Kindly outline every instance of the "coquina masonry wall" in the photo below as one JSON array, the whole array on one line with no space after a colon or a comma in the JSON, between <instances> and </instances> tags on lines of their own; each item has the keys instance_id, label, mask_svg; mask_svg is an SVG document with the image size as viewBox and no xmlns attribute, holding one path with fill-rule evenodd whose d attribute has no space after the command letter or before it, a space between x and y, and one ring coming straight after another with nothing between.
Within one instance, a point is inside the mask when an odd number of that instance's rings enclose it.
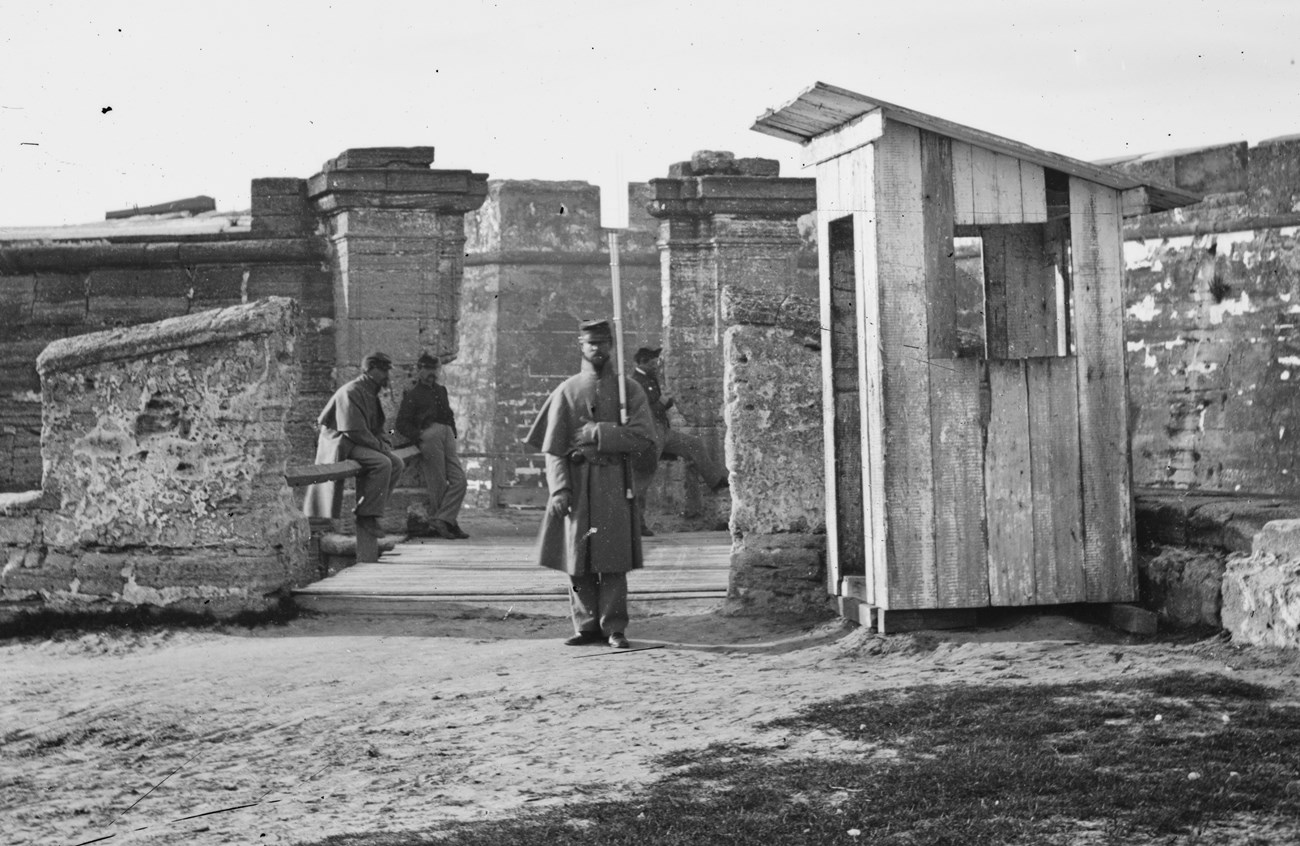
<instances>
[{"instance_id":1,"label":"coquina masonry wall","mask_svg":"<svg viewBox=\"0 0 1300 846\"><path fill-rule=\"evenodd\" d=\"M42 453L46 470L43 495L0 514L0 600L11 609L27 602L48 610L85 611L144 605L223 617L275 607L289 588L314 577L307 553L307 522L285 483L283 469L291 450L288 434L290 416L299 399L301 314L294 300L275 298L148 324L54 341L39 357L43 405Z\"/></svg>"},{"instance_id":2,"label":"coquina masonry wall","mask_svg":"<svg viewBox=\"0 0 1300 846\"><path fill-rule=\"evenodd\" d=\"M1138 218L1125 226L1128 365L1133 424L1134 485L1300 497L1300 406L1296 392L1300 367L1300 137L1263 142L1253 148L1243 143L1129 161L1118 165L1206 195L1204 202L1186 209Z\"/></svg>"},{"instance_id":3,"label":"coquina masonry wall","mask_svg":"<svg viewBox=\"0 0 1300 846\"><path fill-rule=\"evenodd\" d=\"M0 241L0 491L35 490L41 486L41 386L34 362L50 342L111 328L136 325L275 296L292 297L300 302L308 328L296 347L304 365L301 384L305 396L314 397L332 391L333 341L328 331L333 315L333 295L326 242L316 234L315 218L308 212L305 179L276 178L252 180L252 212L216 233L188 234L196 220L144 227L125 221L122 226L72 227L48 231L44 238ZM291 411L290 430L300 454L312 455L315 412L309 404ZM156 234L130 234L143 228Z\"/></svg>"},{"instance_id":4,"label":"coquina masonry wall","mask_svg":"<svg viewBox=\"0 0 1300 846\"><path fill-rule=\"evenodd\" d=\"M612 316L611 271L606 232L600 228L600 189L585 182L491 180L483 207L466 215L465 272L460 355L445 371L445 381L460 421L462 448L471 487L469 504L542 505L546 500L542 462L521 442L547 394L581 365L576 333L579 321ZM656 224L645 212L648 186L634 183L629 188L629 228L619 233L625 347L628 363L638 346L660 346L661 306L658 256L655 247Z\"/></svg>"}]
</instances>

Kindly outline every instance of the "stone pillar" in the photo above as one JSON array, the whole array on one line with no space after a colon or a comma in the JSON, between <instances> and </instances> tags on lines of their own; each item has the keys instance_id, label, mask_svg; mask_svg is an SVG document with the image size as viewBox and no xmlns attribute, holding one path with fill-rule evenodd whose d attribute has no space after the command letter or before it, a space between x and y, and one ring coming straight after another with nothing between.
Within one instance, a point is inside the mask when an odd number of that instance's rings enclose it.
<instances>
[{"instance_id":1,"label":"stone pillar","mask_svg":"<svg viewBox=\"0 0 1300 846\"><path fill-rule=\"evenodd\" d=\"M701 438L721 457L724 439L723 404L723 364L721 294L724 288L778 294L782 292L816 294L816 277L802 278L798 268L801 242L797 219L815 208L815 179L780 178L777 160L735 157L732 153L705 151L670 167L668 178L651 180L653 198L647 209L660 221L661 279L663 301L665 382L685 423L681 430ZM704 487L693 472L686 480L685 505L687 512L701 511Z\"/></svg>"},{"instance_id":2,"label":"stone pillar","mask_svg":"<svg viewBox=\"0 0 1300 846\"><path fill-rule=\"evenodd\" d=\"M324 165L322 172L308 179L307 194L316 212L324 218L335 257L335 384L339 384L358 372L363 355L376 350L386 351L395 361L394 390L399 392L415 360L424 350L447 360L456 357L458 346L457 326L463 272L464 214L481 206L487 194L487 176L466 170L430 170L435 151L431 147L349 149Z\"/></svg>"}]
</instances>

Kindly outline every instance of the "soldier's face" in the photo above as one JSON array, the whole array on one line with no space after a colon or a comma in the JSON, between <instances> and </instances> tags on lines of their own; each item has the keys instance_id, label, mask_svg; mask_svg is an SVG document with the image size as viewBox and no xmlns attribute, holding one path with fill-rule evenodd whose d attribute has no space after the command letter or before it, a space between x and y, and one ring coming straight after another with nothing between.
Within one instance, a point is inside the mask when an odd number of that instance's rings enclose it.
<instances>
[{"instance_id":1,"label":"soldier's face","mask_svg":"<svg viewBox=\"0 0 1300 846\"><path fill-rule=\"evenodd\" d=\"M440 365L436 366L418 368L417 379L422 385L431 386L437 382L440 370Z\"/></svg>"},{"instance_id":2,"label":"soldier's face","mask_svg":"<svg viewBox=\"0 0 1300 846\"><path fill-rule=\"evenodd\" d=\"M607 338L583 338L580 343L583 358L597 370L602 370L609 359L613 344L612 340Z\"/></svg>"}]
</instances>

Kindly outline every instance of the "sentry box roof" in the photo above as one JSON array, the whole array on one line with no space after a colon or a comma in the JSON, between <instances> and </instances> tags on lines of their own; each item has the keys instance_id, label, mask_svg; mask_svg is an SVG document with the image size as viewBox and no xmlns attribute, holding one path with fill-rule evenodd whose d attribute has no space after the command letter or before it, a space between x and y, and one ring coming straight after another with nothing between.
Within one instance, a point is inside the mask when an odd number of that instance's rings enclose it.
<instances>
[{"instance_id":1,"label":"sentry box roof","mask_svg":"<svg viewBox=\"0 0 1300 846\"><path fill-rule=\"evenodd\" d=\"M1133 192L1132 202L1125 202L1126 209L1138 213L1161 212L1200 202L1200 196L1171 187L1139 179L1120 171L1036 148L1023 143L818 81L786 105L765 112L751 127L754 131L797 142L805 147L805 165L813 165L872 141L879 136L884 120L896 121L984 148L1125 192Z\"/></svg>"}]
</instances>

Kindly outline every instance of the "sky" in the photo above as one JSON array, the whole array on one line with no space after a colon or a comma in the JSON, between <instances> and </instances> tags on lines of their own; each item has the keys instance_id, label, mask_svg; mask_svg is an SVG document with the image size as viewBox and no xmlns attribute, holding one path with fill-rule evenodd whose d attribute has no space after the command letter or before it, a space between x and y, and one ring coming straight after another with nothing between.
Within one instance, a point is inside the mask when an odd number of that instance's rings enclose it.
<instances>
[{"instance_id":1,"label":"sky","mask_svg":"<svg viewBox=\"0 0 1300 846\"><path fill-rule=\"evenodd\" d=\"M1292 0L1022 0L943 2L936 0L795 0L791 2L680 0L456 0L334 2L134 0L0 0L0 228L102 221L105 212L207 194L223 211L248 209L251 178L308 177L345 149L372 146L434 146L434 168L463 169L509 179L580 180L603 185L665 176L669 165L704 149L779 159L784 176L800 176L799 145L750 131L754 120L819 80L1084 161L1300 134L1300 4Z\"/></svg>"}]
</instances>

